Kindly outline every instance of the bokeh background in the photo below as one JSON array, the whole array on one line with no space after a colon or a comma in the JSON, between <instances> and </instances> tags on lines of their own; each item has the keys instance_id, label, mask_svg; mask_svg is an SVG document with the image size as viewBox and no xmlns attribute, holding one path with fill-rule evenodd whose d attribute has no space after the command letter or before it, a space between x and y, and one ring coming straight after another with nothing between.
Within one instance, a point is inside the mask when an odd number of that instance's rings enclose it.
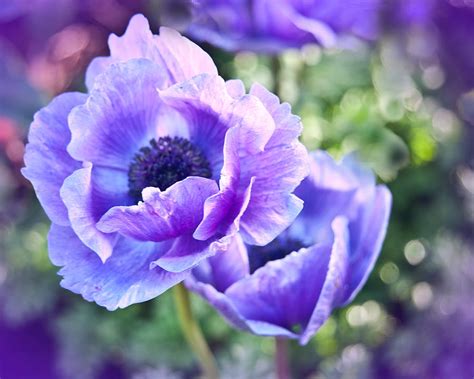
<instances>
[{"instance_id":1,"label":"bokeh background","mask_svg":"<svg viewBox=\"0 0 474 379\"><path fill-rule=\"evenodd\" d=\"M201 46L212 55L224 78L241 78L247 86L256 80L277 92L302 118L305 128L302 140L309 149L324 148L337 157L356 150L390 188L394 197L392 217L382 254L366 286L351 305L335 312L306 347L290 344L291 366L294 378L473 379L474 373L474 91L474 47L474 3L469 0L386 0L382 16L382 31L376 41L367 44L351 39L327 51L311 44L300 50L287 50L278 58L247 52L231 54L205 44ZM177 2L108 0L49 0L19 1L0 2L0 379L114 379L197 378L199 371L179 329L171 295L167 293L154 300L111 313L61 288L55 267L48 260L46 239L49 223L28 182L19 174L28 128L34 113L54 96L68 90L84 90L84 71L93 56L106 55L108 33L122 34L131 15L140 11L148 17L156 33L160 24L186 20L186 13ZM273 378L273 341L234 331L204 302L193 296L193 307L223 371L223 378Z\"/></svg>"}]
</instances>

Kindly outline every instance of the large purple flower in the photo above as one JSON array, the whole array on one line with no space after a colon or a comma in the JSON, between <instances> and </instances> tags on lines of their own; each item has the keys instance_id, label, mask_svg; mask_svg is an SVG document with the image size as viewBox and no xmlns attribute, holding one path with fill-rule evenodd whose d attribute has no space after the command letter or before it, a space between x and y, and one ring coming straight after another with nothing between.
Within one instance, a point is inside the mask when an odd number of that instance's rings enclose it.
<instances>
[{"instance_id":1,"label":"large purple flower","mask_svg":"<svg viewBox=\"0 0 474 379\"><path fill-rule=\"evenodd\" d=\"M96 58L90 65L85 79L90 93L63 93L37 113L31 127L23 174L32 182L39 200L53 223L49 237L50 258L55 265L62 266L63 286L111 310L153 298L185 278L200 261L227 248L232 235L239 231L247 243L261 245L268 243L291 223L302 208L302 201L292 193L307 173L307 152L297 140L302 128L298 117L292 115L288 104L280 104L276 97L256 84L247 95L240 81L225 81L220 77L210 57L197 46L171 29L162 28L159 35L152 35L147 21L141 14L133 17L123 37L112 35L109 40L111 56Z\"/></svg>"},{"instance_id":2,"label":"large purple flower","mask_svg":"<svg viewBox=\"0 0 474 379\"><path fill-rule=\"evenodd\" d=\"M334 44L338 36L348 34L370 39L374 37L377 32L379 0L261 0L257 1L247 0L198 0L188 2L193 4L191 8L191 21L188 31L191 36L196 39L209 42L227 50L251 50L259 52L277 52L283 49L293 47L298 48L307 43L316 43L326 46Z\"/></svg>"},{"instance_id":3,"label":"large purple flower","mask_svg":"<svg viewBox=\"0 0 474 379\"><path fill-rule=\"evenodd\" d=\"M391 194L385 186L376 184L371 172L362 168L352 157L348 157L340 164L336 164L330 156L322 152L317 152L313 155L311 174L295 191L305 202L305 207L293 224L276 239L264 247L246 246L237 235L234 239L230 249L223 254L214 256L193 270L193 275L186 280L187 287L198 293L217 309L234 326L259 335L280 336L299 339L301 344L305 344L329 316L332 310L351 301L362 287L371 271L380 252L386 231L391 205Z\"/></svg>"}]
</instances>

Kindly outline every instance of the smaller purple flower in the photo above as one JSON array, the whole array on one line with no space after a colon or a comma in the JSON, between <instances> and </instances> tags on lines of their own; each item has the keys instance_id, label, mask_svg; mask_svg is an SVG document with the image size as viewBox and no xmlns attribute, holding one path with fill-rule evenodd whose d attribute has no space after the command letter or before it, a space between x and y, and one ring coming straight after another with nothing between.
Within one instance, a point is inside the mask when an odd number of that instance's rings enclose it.
<instances>
[{"instance_id":1,"label":"smaller purple flower","mask_svg":"<svg viewBox=\"0 0 474 379\"><path fill-rule=\"evenodd\" d=\"M277 52L287 48L299 48L308 43L317 43L323 46L333 45L340 35L353 35L370 40L376 36L378 27L379 0L303 0L261 0L257 1L245 0L226 1L222 0L198 0L189 2L191 9L191 22L188 29L189 35L198 40L205 41L230 51L247 50L271 53Z\"/></svg>"},{"instance_id":2,"label":"smaller purple flower","mask_svg":"<svg viewBox=\"0 0 474 379\"><path fill-rule=\"evenodd\" d=\"M311 173L295 191L305 202L305 207L293 224L272 242L264 247L246 246L237 235L234 239L230 249L225 253L211 258L194 270L192 276L186 279L187 287L201 295L213 306L234 326L258 335L294 338L304 345L327 319L333 309L349 303L364 285L379 255L387 227L391 205L391 194L384 185L376 185L373 173L363 168L351 155L338 164L325 152L315 152L312 156Z\"/></svg>"},{"instance_id":3,"label":"smaller purple flower","mask_svg":"<svg viewBox=\"0 0 474 379\"><path fill-rule=\"evenodd\" d=\"M23 173L32 183L39 200L53 224L49 236L49 251L52 262L61 268L62 286L112 310L151 299L184 279L199 262L226 249L233 234L240 232L247 243L261 245L268 243L290 224L302 209L302 201L292 193L307 173L308 156L305 147L297 140L302 130L300 119L292 114L289 104L280 104L278 98L259 85L254 85L247 95L241 81L224 81L218 74L212 59L196 45L173 30L161 27L159 35L153 35L144 16L135 15L122 38L113 35L109 38L110 56L93 59L86 74L86 84L90 93L64 93L36 114L30 129Z\"/></svg>"}]
</instances>

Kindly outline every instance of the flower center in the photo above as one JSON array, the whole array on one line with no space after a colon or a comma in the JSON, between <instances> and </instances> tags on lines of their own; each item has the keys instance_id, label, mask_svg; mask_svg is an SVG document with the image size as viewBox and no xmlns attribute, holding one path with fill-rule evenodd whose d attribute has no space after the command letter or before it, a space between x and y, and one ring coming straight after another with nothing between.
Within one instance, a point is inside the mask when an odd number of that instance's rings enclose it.
<instances>
[{"instance_id":1,"label":"flower center","mask_svg":"<svg viewBox=\"0 0 474 379\"><path fill-rule=\"evenodd\" d=\"M129 167L128 176L129 194L137 201L142 200L141 191L147 187L156 187L163 191L175 183L189 176L198 176L207 178L211 178L212 174L210 165L202 151L188 140L181 137L160 137L157 142L154 138L151 140L149 146L142 147L135 155Z\"/></svg>"},{"instance_id":2,"label":"flower center","mask_svg":"<svg viewBox=\"0 0 474 379\"><path fill-rule=\"evenodd\" d=\"M274 240L265 246L252 246L248 247L250 273L252 273L267 263L271 261L282 259L292 252L297 251L306 246L300 240L287 237L279 237Z\"/></svg>"}]
</instances>

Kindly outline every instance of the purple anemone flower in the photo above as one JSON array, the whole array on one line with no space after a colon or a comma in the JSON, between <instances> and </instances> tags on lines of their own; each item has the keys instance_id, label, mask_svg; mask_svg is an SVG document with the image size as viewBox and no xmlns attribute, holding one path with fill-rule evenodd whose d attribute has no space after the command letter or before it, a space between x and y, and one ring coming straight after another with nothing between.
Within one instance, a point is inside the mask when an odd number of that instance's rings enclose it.
<instances>
[{"instance_id":1,"label":"purple anemone flower","mask_svg":"<svg viewBox=\"0 0 474 379\"><path fill-rule=\"evenodd\" d=\"M193 275L185 280L187 287L201 295L225 317L235 327L260 335L294 338L304 345L327 319L333 309L349 303L364 285L380 252L387 228L391 204L391 194L385 186L376 184L371 172L361 167L351 155L338 164L326 153L317 152L312 155L311 173L295 191L305 202L305 207L293 224L272 242L264 247L248 246L236 235L229 250L223 254L214 256L193 270Z\"/></svg>"},{"instance_id":2,"label":"purple anemone flower","mask_svg":"<svg viewBox=\"0 0 474 379\"><path fill-rule=\"evenodd\" d=\"M261 245L268 243L290 224L302 209L302 201L291 193L308 173L308 154L298 139L301 131L300 119L292 114L289 104L280 104L278 98L259 85L254 85L247 95L240 81L225 81L219 76L211 58L199 47L173 30L162 27L159 35L152 35L146 17L135 15L123 37L111 35L109 42L111 56L93 59L86 74L86 84L90 93L64 93L36 114L30 130L23 173L32 183L40 202L52 222L49 238L50 258L55 265L61 266L62 286L112 310L153 298L185 278L200 261L226 249L233 234L240 232L247 243Z\"/></svg>"},{"instance_id":3,"label":"purple anemone flower","mask_svg":"<svg viewBox=\"0 0 474 379\"><path fill-rule=\"evenodd\" d=\"M257 1L247 0L195 0L189 2L191 9L191 20L188 30L189 35L198 40L205 41L230 51L245 50L273 53L288 48L299 48L308 43L317 43L324 46L334 45L340 35L353 35L370 40L376 36L378 27L378 16L379 0L261 0Z\"/></svg>"}]
</instances>

